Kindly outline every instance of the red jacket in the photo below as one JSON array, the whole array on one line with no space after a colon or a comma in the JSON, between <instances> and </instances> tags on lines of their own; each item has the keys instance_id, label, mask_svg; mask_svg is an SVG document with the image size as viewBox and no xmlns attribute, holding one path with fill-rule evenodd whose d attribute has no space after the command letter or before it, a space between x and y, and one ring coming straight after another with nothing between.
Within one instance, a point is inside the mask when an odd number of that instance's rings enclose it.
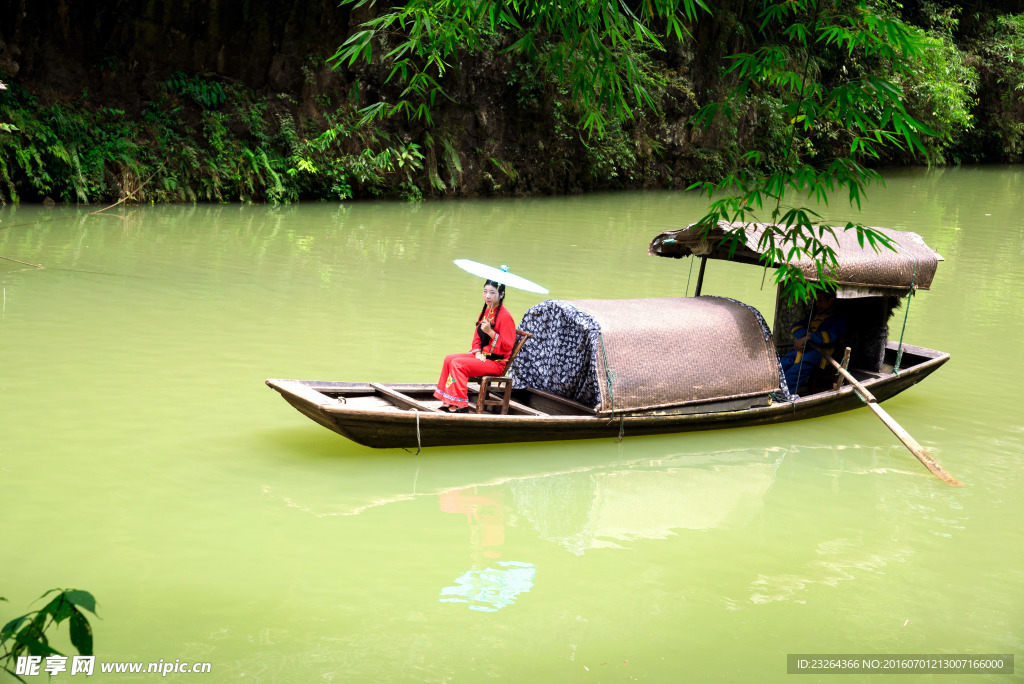
<instances>
[{"instance_id":1,"label":"red jacket","mask_svg":"<svg viewBox=\"0 0 1024 684\"><path fill-rule=\"evenodd\" d=\"M496 333L490 344L482 348L478 329L474 330L472 352L479 351L488 354L497 354L507 359L514 345L516 336L516 325L512 316L505 307L501 306L497 315L497 319L495 323L493 311L489 309L485 314L485 318L491 322L491 327Z\"/></svg>"}]
</instances>

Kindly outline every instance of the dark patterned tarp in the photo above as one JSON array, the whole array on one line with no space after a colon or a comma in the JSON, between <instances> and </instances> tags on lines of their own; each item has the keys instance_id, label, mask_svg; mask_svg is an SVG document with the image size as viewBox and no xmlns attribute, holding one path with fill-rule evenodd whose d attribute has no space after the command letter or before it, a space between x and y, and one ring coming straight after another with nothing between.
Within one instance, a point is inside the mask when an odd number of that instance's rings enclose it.
<instances>
[{"instance_id":1,"label":"dark patterned tarp","mask_svg":"<svg viewBox=\"0 0 1024 684\"><path fill-rule=\"evenodd\" d=\"M565 301L547 300L531 308L524 314L518 328L533 335L515 358L511 372L515 387L528 387L540 389L571 399L592 408L600 404L600 392L596 377L598 367L596 363L597 353L600 349L600 327L590 316Z\"/></svg>"},{"instance_id":2,"label":"dark patterned tarp","mask_svg":"<svg viewBox=\"0 0 1024 684\"><path fill-rule=\"evenodd\" d=\"M779 366L769 329L757 310L734 300L717 297L616 300L545 301L528 310L518 326L533 335L517 357L511 371L517 387L532 387L557 394L601 411L636 410L735 397L759 396L781 391Z\"/></svg>"}]
</instances>

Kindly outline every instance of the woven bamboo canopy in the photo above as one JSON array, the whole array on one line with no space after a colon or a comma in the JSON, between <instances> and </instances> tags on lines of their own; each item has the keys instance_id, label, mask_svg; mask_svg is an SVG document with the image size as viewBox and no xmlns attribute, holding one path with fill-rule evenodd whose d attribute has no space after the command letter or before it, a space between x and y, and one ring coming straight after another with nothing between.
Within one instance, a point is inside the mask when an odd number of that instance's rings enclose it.
<instances>
[{"instance_id":1,"label":"woven bamboo canopy","mask_svg":"<svg viewBox=\"0 0 1024 684\"><path fill-rule=\"evenodd\" d=\"M576 401L603 413L676 406L724 399L763 397L781 388L779 366L767 326L755 308L720 296L613 300L547 300L525 312L519 327L534 335L516 358L512 373L518 386L542 389Z\"/></svg>"},{"instance_id":2,"label":"woven bamboo canopy","mask_svg":"<svg viewBox=\"0 0 1024 684\"><path fill-rule=\"evenodd\" d=\"M826 231L819 239L835 251L838 265L832 275L840 286L840 295L869 294L904 294L911 288L929 290L941 256L927 245L919 234L885 228L872 228L888 237L895 244L896 252L880 245L877 251L868 244L859 245L855 231L836 227L833 235ZM768 244L758 245L770 224L754 223L745 224L721 222L706 235L697 223L682 229L663 232L651 241L649 251L651 255L679 258L691 255L730 261L728 244L721 244L726 232L744 226L744 239L738 243L731 260L743 263L764 264L760 257L771 249ZM795 262L808 280L818 281L817 267L813 261L805 257ZM778 244L787 253L792 246L792 240ZM772 262L771 267L780 265Z\"/></svg>"}]
</instances>

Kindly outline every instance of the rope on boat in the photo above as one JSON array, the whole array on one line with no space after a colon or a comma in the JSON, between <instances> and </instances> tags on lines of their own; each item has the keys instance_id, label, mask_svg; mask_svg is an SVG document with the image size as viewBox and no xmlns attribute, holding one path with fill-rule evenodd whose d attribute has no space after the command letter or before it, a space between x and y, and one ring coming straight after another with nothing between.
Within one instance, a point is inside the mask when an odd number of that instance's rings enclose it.
<instances>
[{"instance_id":1,"label":"rope on boat","mask_svg":"<svg viewBox=\"0 0 1024 684\"><path fill-rule=\"evenodd\" d=\"M612 386L614 377L614 372L609 368L605 347L603 340L603 334L599 332L599 341L600 341L606 376L610 401L610 410L614 412L614 395Z\"/></svg>"},{"instance_id":2,"label":"rope on boat","mask_svg":"<svg viewBox=\"0 0 1024 684\"><path fill-rule=\"evenodd\" d=\"M684 296L688 297L690 281L692 274L693 265L696 259L695 256L690 262L690 266L687 281L686 288L684 291Z\"/></svg>"},{"instance_id":3,"label":"rope on boat","mask_svg":"<svg viewBox=\"0 0 1024 684\"><path fill-rule=\"evenodd\" d=\"M416 417L416 427L417 445L417 449L414 455L418 455L421 451L421 442L420 421L419 417L420 411L414 407L410 409L415 413ZM408 449L403 447L403 449L409 453L413 453ZM418 469L417 471L417 477L418 475Z\"/></svg>"},{"instance_id":4,"label":"rope on boat","mask_svg":"<svg viewBox=\"0 0 1024 684\"><path fill-rule=\"evenodd\" d=\"M916 273L918 260L912 253L911 256L914 261L914 265L911 284L908 294L907 303L905 311L905 315L898 348L894 370L895 374L898 378L903 351L903 338L905 331L909 314L911 299L914 294L915 283L916 279Z\"/></svg>"},{"instance_id":5,"label":"rope on boat","mask_svg":"<svg viewBox=\"0 0 1024 684\"><path fill-rule=\"evenodd\" d=\"M599 340L601 344L602 355L604 364L608 388L610 403L610 411L614 412L614 397L613 386L614 373L610 368L607 359L605 347L603 340L603 336L599 331ZM621 442L624 436L624 415L619 415L619 429L618 442ZM614 418L614 417L609 419L609 425Z\"/></svg>"},{"instance_id":6,"label":"rope on boat","mask_svg":"<svg viewBox=\"0 0 1024 684\"><path fill-rule=\"evenodd\" d=\"M803 356L805 353L806 345L805 343L805 348L801 350L801 354L800 361L798 362L798 370L796 382L796 388L799 389L802 372L803 360ZM809 332L813 319L815 299L811 299L806 328ZM795 402L796 393L792 391L790 401Z\"/></svg>"}]
</instances>

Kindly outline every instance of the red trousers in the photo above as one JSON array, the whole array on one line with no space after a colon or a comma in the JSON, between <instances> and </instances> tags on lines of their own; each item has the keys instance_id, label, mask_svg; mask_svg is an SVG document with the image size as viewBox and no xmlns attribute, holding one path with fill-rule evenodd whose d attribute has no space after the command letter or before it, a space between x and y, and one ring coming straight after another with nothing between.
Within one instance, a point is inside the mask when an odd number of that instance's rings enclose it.
<instances>
[{"instance_id":1,"label":"red trousers","mask_svg":"<svg viewBox=\"0 0 1024 684\"><path fill-rule=\"evenodd\" d=\"M440 378L433 396L444 403L461 407L468 406L468 377L499 376L504 375L505 361L479 360L473 353L450 354L445 357Z\"/></svg>"}]
</instances>

